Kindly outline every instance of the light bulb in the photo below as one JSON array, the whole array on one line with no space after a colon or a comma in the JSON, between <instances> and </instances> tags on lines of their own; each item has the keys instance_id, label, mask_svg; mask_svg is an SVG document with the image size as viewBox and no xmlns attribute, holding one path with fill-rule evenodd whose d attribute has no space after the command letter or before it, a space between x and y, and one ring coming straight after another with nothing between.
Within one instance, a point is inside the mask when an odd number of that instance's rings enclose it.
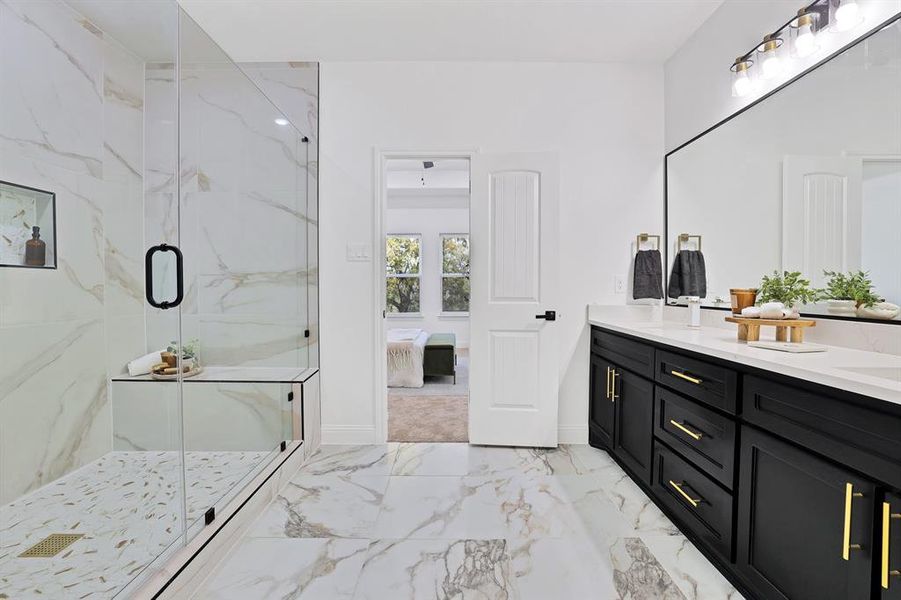
<instances>
[{"instance_id":1,"label":"light bulb","mask_svg":"<svg viewBox=\"0 0 901 600\"><path fill-rule=\"evenodd\" d=\"M816 37L810 24L807 24L799 27L797 35L794 41L794 46L796 55L801 58L809 56L814 53L817 49Z\"/></svg>"},{"instance_id":2,"label":"light bulb","mask_svg":"<svg viewBox=\"0 0 901 600\"><path fill-rule=\"evenodd\" d=\"M780 75L782 70L781 60L775 55L775 51L769 51L764 54L764 57L761 66L761 70L762 76L766 79L771 79Z\"/></svg>"},{"instance_id":3,"label":"light bulb","mask_svg":"<svg viewBox=\"0 0 901 600\"><path fill-rule=\"evenodd\" d=\"M752 83L746 71L741 71L743 72L737 73L732 86L733 96L738 97L742 97L748 94L752 88Z\"/></svg>"},{"instance_id":4,"label":"light bulb","mask_svg":"<svg viewBox=\"0 0 901 600\"><path fill-rule=\"evenodd\" d=\"M835 20L835 29L838 31L846 31L854 27L862 21L859 10L859 6L855 0L841 0L838 7L835 10L834 16Z\"/></svg>"},{"instance_id":5,"label":"light bulb","mask_svg":"<svg viewBox=\"0 0 901 600\"><path fill-rule=\"evenodd\" d=\"M277 118L273 121L278 125L282 126L286 126L290 123L287 119L283 118L279 117L281 118Z\"/></svg>"}]
</instances>

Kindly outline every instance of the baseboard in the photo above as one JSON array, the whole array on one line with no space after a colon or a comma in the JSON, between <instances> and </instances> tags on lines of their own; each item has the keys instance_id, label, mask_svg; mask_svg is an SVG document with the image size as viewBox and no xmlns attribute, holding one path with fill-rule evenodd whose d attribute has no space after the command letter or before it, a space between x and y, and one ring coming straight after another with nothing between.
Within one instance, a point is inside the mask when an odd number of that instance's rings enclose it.
<instances>
[{"instance_id":1,"label":"baseboard","mask_svg":"<svg viewBox=\"0 0 901 600\"><path fill-rule=\"evenodd\" d=\"M329 425L323 424L321 430L321 442L323 445L346 444L372 444L377 443L376 438L376 432L374 427L370 425Z\"/></svg>"},{"instance_id":2,"label":"baseboard","mask_svg":"<svg viewBox=\"0 0 901 600\"><path fill-rule=\"evenodd\" d=\"M587 423L583 425L558 425L558 442L561 444L588 444L588 428Z\"/></svg>"}]
</instances>

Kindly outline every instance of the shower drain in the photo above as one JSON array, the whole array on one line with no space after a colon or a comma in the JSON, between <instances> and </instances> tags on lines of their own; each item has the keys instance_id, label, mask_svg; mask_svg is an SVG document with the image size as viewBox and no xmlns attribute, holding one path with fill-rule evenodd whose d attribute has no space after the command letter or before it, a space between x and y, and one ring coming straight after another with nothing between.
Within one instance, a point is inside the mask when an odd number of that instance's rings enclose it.
<instances>
[{"instance_id":1,"label":"shower drain","mask_svg":"<svg viewBox=\"0 0 901 600\"><path fill-rule=\"evenodd\" d=\"M56 555L84 536L84 534L51 534L19 555L19 557L26 558L43 558L52 557Z\"/></svg>"}]
</instances>

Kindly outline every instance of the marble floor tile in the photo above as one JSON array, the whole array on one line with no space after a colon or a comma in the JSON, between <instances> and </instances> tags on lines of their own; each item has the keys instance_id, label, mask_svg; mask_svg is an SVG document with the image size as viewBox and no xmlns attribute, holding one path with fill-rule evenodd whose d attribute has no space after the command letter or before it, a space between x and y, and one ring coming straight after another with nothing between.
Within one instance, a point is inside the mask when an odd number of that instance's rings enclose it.
<instances>
[{"instance_id":1,"label":"marble floor tile","mask_svg":"<svg viewBox=\"0 0 901 600\"><path fill-rule=\"evenodd\" d=\"M607 547L597 547L584 538L534 538L507 540L507 548L511 563L511 570L519 600L545 600L553 598L582 599L611 599L619 597L614 585L613 570L609 559Z\"/></svg>"},{"instance_id":2,"label":"marble floor tile","mask_svg":"<svg viewBox=\"0 0 901 600\"><path fill-rule=\"evenodd\" d=\"M397 451L397 444L391 444L361 446L339 445L323 445L320 449L304 466L303 473L311 475L343 475L347 476L364 475L377 475L386 476L391 474Z\"/></svg>"},{"instance_id":3,"label":"marble floor tile","mask_svg":"<svg viewBox=\"0 0 901 600\"><path fill-rule=\"evenodd\" d=\"M742 595L716 570L711 567L709 562L693 544L681 534L673 536L652 534L640 536L642 540L661 565L669 574L688 600L744 600Z\"/></svg>"},{"instance_id":4,"label":"marble floor tile","mask_svg":"<svg viewBox=\"0 0 901 600\"><path fill-rule=\"evenodd\" d=\"M564 475L581 473L581 468L574 458L570 450L571 446L561 446L555 449L533 448L520 448L477 446L470 446L468 458L468 475L494 475L511 473L529 475Z\"/></svg>"},{"instance_id":5,"label":"marble floor tile","mask_svg":"<svg viewBox=\"0 0 901 600\"><path fill-rule=\"evenodd\" d=\"M370 538L382 504L389 478L385 476L364 476L306 475L300 474L294 478L260 517L248 533L252 537L328 538Z\"/></svg>"},{"instance_id":6,"label":"marble floor tile","mask_svg":"<svg viewBox=\"0 0 901 600\"><path fill-rule=\"evenodd\" d=\"M396 457L392 472L393 476L462 476L470 474L469 460L471 447L465 443L400 443L397 450Z\"/></svg>"},{"instance_id":7,"label":"marble floor tile","mask_svg":"<svg viewBox=\"0 0 901 600\"><path fill-rule=\"evenodd\" d=\"M457 540L383 540L373 543L366 558L354 597L355 600L418 599L453 600L462 599L497 600L509 600L517 597L511 575L510 562L504 539Z\"/></svg>"},{"instance_id":8,"label":"marble floor tile","mask_svg":"<svg viewBox=\"0 0 901 600\"><path fill-rule=\"evenodd\" d=\"M246 539L230 554L194 597L199 600L241 600L260 599L323 600L346 600L353 597L354 589L370 544L367 540L335 539L270 539Z\"/></svg>"},{"instance_id":9,"label":"marble floor tile","mask_svg":"<svg viewBox=\"0 0 901 600\"><path fill-rule=\"evenodd\" d=\"M639 600L685 600L685 597L669 575L639 538L622 538L610 548L609 559L613 569L613 581L618 598Z\"/></svg>"}]
</instances>

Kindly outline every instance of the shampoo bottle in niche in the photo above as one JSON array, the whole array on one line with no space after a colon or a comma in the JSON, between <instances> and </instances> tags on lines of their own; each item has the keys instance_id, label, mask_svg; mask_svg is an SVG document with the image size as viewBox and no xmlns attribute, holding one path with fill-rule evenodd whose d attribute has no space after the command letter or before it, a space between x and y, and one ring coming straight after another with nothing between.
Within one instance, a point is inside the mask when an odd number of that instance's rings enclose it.
<instances>
[{"instance_id":1,"label":"shampoo bottle in niche","mask_svg":"<svg viewBox=\"0 0 901 600\"><path fill-rule=\"evenodd\" d=\"M25 266L45 266L46 260L46 243L40 239L40 226L32 226L32 239L26 242L25 255Z\"/></svg>"}]
</instances>

